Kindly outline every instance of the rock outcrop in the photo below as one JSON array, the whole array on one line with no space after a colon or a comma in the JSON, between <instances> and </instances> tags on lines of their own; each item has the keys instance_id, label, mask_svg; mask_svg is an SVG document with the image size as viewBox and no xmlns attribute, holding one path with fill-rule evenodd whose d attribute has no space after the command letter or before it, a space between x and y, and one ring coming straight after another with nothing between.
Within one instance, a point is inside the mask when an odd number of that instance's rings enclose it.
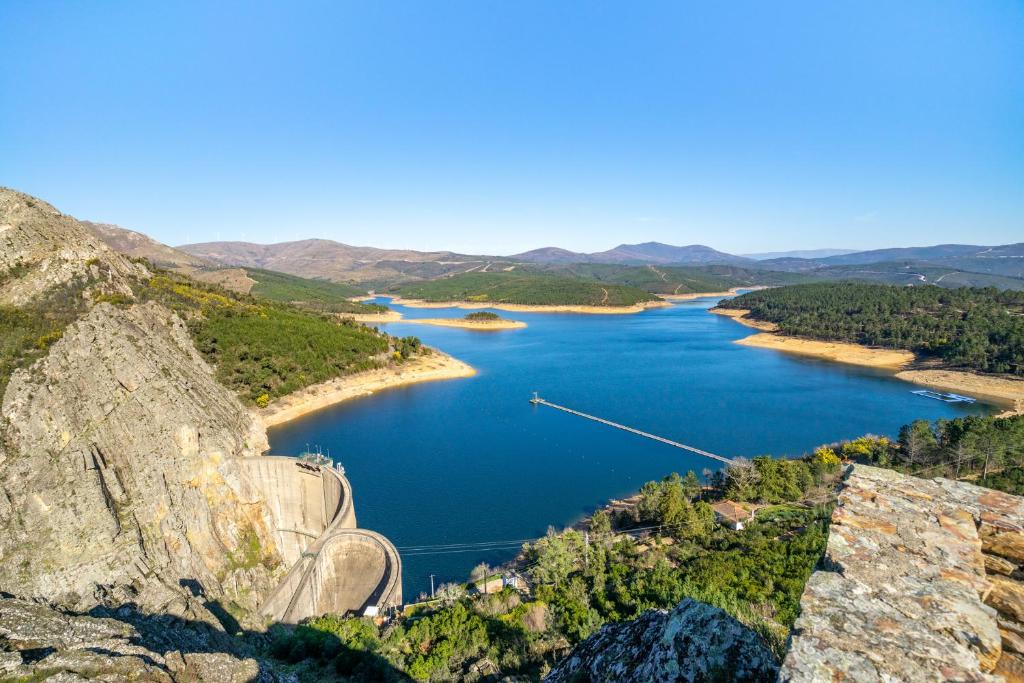
<instances>
[{"instance_id":1,"label":"rock outcrop","mask_svg":"<svg viewBox=\"0 0 1024 683\"><path fill-rule=\"evenodd\" d=\"M778 670L776 659L760 636L720 609L687 598L670 612L662 610L648 611L634 621L607 625L576 648L544 679L549 683L573 683L577 681L638 683L679 681L696 682L757 682L773 680Z\"/></svg>"},{"instance_id":2,"label":"rock outcrop","mask_svg":"<svg viewBox=\"0 0 1024 683\"><path fill-rule=\"evenodd\" d=\"M265 434L232 393L217 383L175 314L156 304L135 305L127 310L100 303L67 329L47 357L28 370L15 372L2 401L2 414L10 422L9 441L15 452L0 463L0 589L16 595L42 599L79 610L107 601L131 601L161 611L180 599L183 582L198 581L206 598L222 598L221 584L235 571L261 569L265 573L279 564L267 510L259 498L239 499L238 471L231 458L259 455L266 447ZM258 557L241 558L243 545L260 548ZM270 576L257 580L257 584L271 585Z\"/></svg>"},{"instance_id":3,"label":"rock outcrop","mask_svg":"<svg viewBox=\"0 0 1024 683\"><path fill-rule=\"evenodd\" d=\"M781 681L1000 681L1019 681L1022 668L1020 634L1024 632L1024 588L1021 584L1020 564L1024 559L1024 499L960 482L925 480L877 468L854 466L846 478L833 519L822 569L812 574L802 597L801 610L781 672Z\"/></svg>"},{"instance_id":4,"label":"rock outcrop","mask_svg":"<svg viewBox=\"0 0 1024 683\"><path fill-rule=\"evenodd\" d=\"M149 271L107 248L74 220L39 200L0 188L0 304L24 307L46 301L56 291L75 300L65 308L84 311L38 361L13 373L0 402L0 592L81 612L100 605L134 604L141 610L182 616L218 624L208 606L218 601L245 612L269 592L282 572L269 510L260 497L242 494L237 458L258 455L267 448L264 430L230 391L216 382L212 370L197 353L181 319L156 302L117 307L97 300L115 293L130 301L135 283Z\"/></svg>"},{"instance_id":5,"label":"rock outcrop","mask_svg":"<svg viewBox=\"0 0 1024 683\"><path fill-rule=\"evenodd\" d=\"M123 258L84 230L76 220L61 213L49 204L19 192L0 187L0 303L21 306L38 300L49 290L65 285L76 279L91 276L95 281L101 274L105 280L101 285L127 295L132 292L127 283L128 278L145 275L146 269Z\"/></svg>"},{"instance_id":6,"label":"rock outcrop","mask_svg":"<svg viewBox=\"0 0 1024 683\"><path fill-rule=\"evenodd\" d=\"M164 616L142 616L129 609L99 611L103 616L68 615L50 607L21 600L0 598L0 680L29 681L46 680L68 682L92 680L113 681L133 680L166 683L205 681L231 683L245 683L274 680L273 674L242 648L237 641L203 624L193 624Z\"/></svg>"}]
</instances>

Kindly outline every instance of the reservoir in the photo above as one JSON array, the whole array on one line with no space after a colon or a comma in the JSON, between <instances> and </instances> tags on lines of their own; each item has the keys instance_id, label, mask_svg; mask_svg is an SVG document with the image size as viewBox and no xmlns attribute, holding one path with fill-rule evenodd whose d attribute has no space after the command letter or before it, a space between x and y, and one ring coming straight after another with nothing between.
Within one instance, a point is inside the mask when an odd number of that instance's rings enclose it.
<instances>
[{"instance_id":1,"label":"reservoir","mask_svg":"<svg viewBox=\"0 0 1024 683\"><path fill-rule=\"evenodd\" d=\"M736 345L731 342L755 332L727 318L706 312L716 299L701 299L630 315L597 315L494 312L529 324L525 329L486 332L402 323L381 326L392 335L416 337L476 367L477 376L392 389L331 407L270 430L271 453L293 455L318 445L344 466L353 487L358 525L383 533L399 548L403 561L404 594L410 603L434 582L464 581L472 567L481 562L497 564L515 557L522 540L542 536L549 526L565 527L610 499L634 493L645 482L677 471L718 469L719 462L528 401L534 391L552 402L724 456L801 455L822 444L870 433L894 436L901 425L918 418L935 419L990 412L983 403L945 403L910 393L919 387L892 378L891 373ZM469 310L392 307L408 318L463 317Z\"/></svg>"}]
</instances>

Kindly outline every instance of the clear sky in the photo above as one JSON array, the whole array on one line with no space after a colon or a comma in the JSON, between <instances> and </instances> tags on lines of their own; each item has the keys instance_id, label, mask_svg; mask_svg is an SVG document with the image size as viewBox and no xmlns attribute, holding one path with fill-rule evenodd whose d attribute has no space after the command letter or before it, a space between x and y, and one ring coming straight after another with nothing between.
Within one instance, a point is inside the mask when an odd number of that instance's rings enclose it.
<instances>
[{"instance_id":1,"label":"clear sky","mask_svg":"<svg viewBox=\"0 0 1024 683\"><path fill-rule=\"evenodd\" d=\"M733 253L821 247L867 248L948 242L997 243L1024 241L1024 4L1018 0L852 0L848 2L484 2L61 2L0 0L0 184L30 192L79 217L140 229L169 244L224 239L275 242L315 236L374 246L508 253L551 244L590 252L626 242L704 243Z\"/></svg>"}]
</instances>

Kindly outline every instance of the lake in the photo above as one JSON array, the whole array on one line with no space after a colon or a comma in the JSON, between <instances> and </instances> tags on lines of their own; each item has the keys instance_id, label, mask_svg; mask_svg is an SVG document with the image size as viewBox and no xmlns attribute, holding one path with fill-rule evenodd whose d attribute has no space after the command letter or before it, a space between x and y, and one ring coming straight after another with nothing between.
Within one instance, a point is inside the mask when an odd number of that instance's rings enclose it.
<instances>
[{"instance_id":1,"label":"lake","mask_svg":"<svg viewBox=\"0 0 1024 683\"><path fill-rule=\"evenodd\" d=\"M414 335L477 368L478 376L393 389L320 411L270 430L271 453L293 455L318 445L343 464L353 487L358 523L388 536L403 554L404 598L410 603L434 582L465 580L471 568L483 560L493 565L514 558L522 540L543 536L548 526L565 527L610 499L634 493L644 482L675 472L719 467L713 460L527 401L535 390L550 401L725 456L800 455L821 444L868 433L892 435L907 421L987 413L991 406L943 403L909 393L915 386L892 378L889 373L736 345L731 342L755 332L727 318L706 312L717 299L702 299L628 316L495 312L528 323L527 329L487 332L401 323L382 325L391 335ZM468 311L457 309L421 309L393 306L408 318L463 317Z\"/></svg>"}]
</instances>

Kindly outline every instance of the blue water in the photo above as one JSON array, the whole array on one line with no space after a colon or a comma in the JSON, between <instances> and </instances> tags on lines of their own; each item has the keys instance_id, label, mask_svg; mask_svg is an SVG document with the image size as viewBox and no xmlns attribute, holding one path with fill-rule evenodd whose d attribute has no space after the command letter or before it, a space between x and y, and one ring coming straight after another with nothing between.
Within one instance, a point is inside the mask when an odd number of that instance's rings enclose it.
<instances>
[{"instance_id":1,"label":"blue water","mask_svg":"<svg viewBox=\"0 0 1024 683\"><path fill-rule=\"evenodd\" d=\"M516 555L514 543L464 553L414 547L526 539L543 535L549 525L566 526L611 498L630 494L646 481L677 471L717 468L715 461L527 401L534 390L554 402L726 456L799 455L823 443L870 433L894 435L908 421L987 412L990 406L943 403L909 393L914 387L886 373L732 344L752 331L727 318L706 312L715 300L704 299L633 315L597 315L497 313L529 323L526 329L490 332L397 323L384 326L391 335L415 335L477 368L476 377L402 387L329 408L269 431L273 454L296 454L316 443L341 461L352 484L358 523L387 535L403 553L405 599L411 601L434 581L465 580L470 569L483 560L495 565ZM409 317L462 317L468 311L392 307Z\"/></svg>"}]
</instances>

